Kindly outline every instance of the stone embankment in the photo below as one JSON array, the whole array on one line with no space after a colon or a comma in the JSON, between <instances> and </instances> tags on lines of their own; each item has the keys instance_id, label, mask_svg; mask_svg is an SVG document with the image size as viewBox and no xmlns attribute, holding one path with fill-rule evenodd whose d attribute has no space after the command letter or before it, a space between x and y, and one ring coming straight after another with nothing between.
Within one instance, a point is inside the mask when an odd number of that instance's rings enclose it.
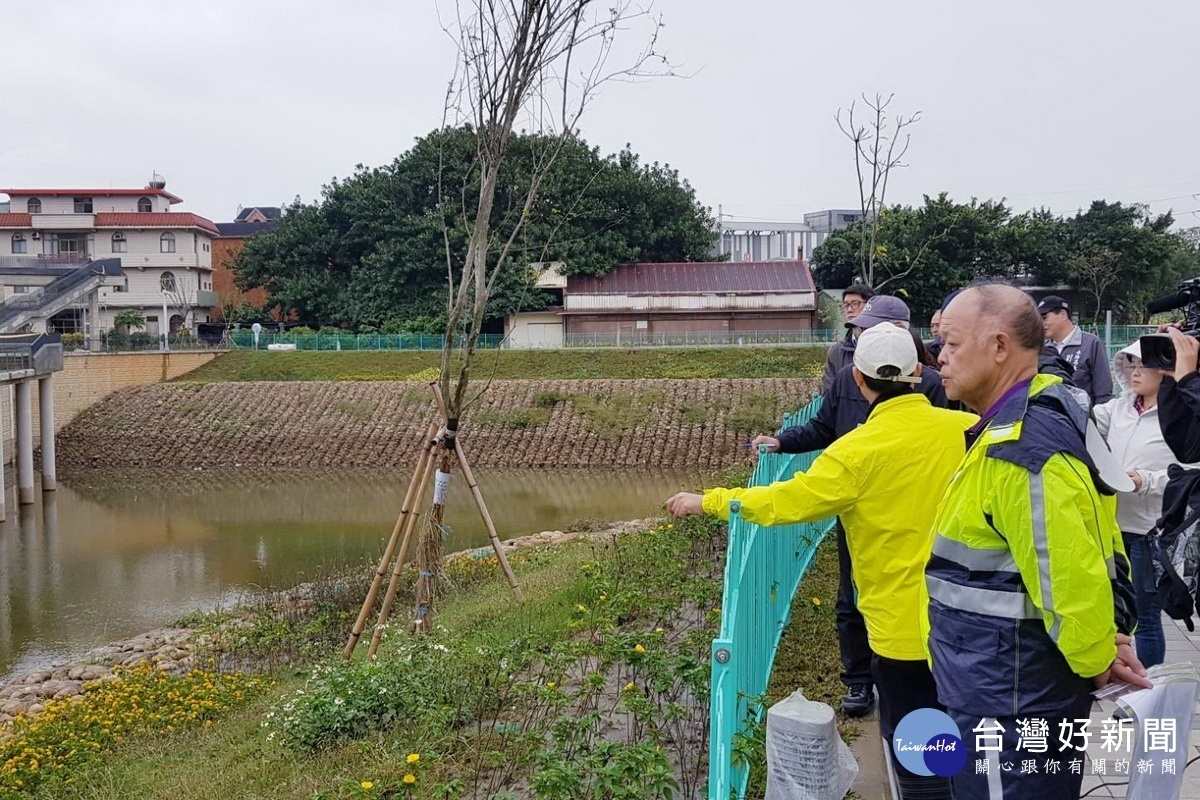
<instances>
[{"instance_id":1,"label":"stone embankment","mask_svg":"<svg viewBox=\"0 0 1200 800\"><path fill-rule=\"evenodd\" d=\"M416 381L163 384L122 390L79 416L58 436L58 460L63 469L131 467L176 468L410 468L434 411L428 386ZM746 454L743 445L751 435L773 431L781 414L805 405L818 384L813 379L767 379L523 381L493 381L465 417L462 440L474 466L485 468L548 467L601 468L719 468ZM486 387L481 379L472 392Z\"/></svg>"},{"instance_id":2,"label":"stone embankment","mask_svg":"<svg viewBox=\"0 0 1200 800\"><path fill-rule=\"evenodd\" d=\"M88 682L116 679L116 668L149 663L167 672L178 674L207 665L200 662L219 656L226 649L224 643L227 635L252 626L252 610L244 609L245 614L234 616L214 630L202 630L184 627L164 627L147 632L133 638L96 648L78 658L54 663L49 667L16 674L0 680L0 729L19 715L36 716L50 700L68 699L82 694ZM604 538L649 527L652 519L613 523L601 530L586 532L547 531L507 540L502 544L506 551L517 548L561 544L579 538ZM279 593L280 604L304 612L312 606L314 597L322 588L316 584L303 584ZM490 554L490 547L449 554L448 560Z\"/></svg>"}]
</instances>

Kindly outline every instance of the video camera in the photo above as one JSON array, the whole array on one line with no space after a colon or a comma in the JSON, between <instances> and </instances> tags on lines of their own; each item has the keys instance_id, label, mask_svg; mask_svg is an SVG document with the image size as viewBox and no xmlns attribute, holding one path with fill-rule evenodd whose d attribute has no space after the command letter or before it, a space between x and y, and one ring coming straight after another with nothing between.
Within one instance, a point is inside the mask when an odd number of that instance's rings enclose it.
<instances>
[{"instance_id":1,"label":"video camera","mask_svg":"<svg viewBox=\"0 0 1200 800\"><path fill-rule=\"evenodd\" d=\"M1200 338L1200 276L1179 284L1178 291L1174 294L1158 298L1149 302L1146 307L1148 313L1155 314L1185 307L1185 318L1181 328L1182 332L1195 338ZM1175 366L1175 348L1168 335L1155 333L1140 337L1141 360L1144 366L1157 369L1173 370Z\"/></svg>"}]
</instances>

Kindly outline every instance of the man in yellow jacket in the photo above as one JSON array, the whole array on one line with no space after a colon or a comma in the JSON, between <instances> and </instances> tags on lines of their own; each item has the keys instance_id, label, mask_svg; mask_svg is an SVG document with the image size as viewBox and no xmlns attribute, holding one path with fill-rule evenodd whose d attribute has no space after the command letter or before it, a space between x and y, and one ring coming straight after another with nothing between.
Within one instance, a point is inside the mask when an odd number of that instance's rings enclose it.
<instances>
[{"instance_id":1,"label":"man in yellow jacket","mask_svg":"<svg viewBox=\"0 0 1200 800\"><path fill-rule=\"evenodd\" d=\"M1085 445L1087 415L1056 377L1036 374L1043 330L1033 301L1013 286L991 285L967 288L946 307L941 322L943 345L939 358L946 394L982 415L968 434L969 450L941 499L926 573L928 642L938 697L961 731L968 748L967 767L953 777L955 799L1079 798L1083 770L1068 768L1071 758L1083 758L1092 687L1117 679L1148 685L1127 638L1134 621L1131 586L1113 504ZM1033 753L1044 753L1035 770L1011 768ZM1049 770L1042 762L1058 761L1062 768Z\"/></svg>"},{"instance_id":2,"label":"man in yellow jacket","mask_svg":"<svg viewBox=\"0 0 1200 800\"><path fill-rule=\"evenodd\" d=\"M920 629L923 569L930 552L932 524L938 499L966 450L963 433L979 419L975 415L932 407L927 397L913 389L921 380L916 348L910 332L890 324L880 324L862 332L854 353L854 380L872 406L865 423L829 445L806 472L767 487L708 490L704 495L681 493L668 500L668 511L678 517L703 513L727 519L730 500L740 500L742 518L765 526L841 517L850 551L858 605L866 624L873 657L872 674L878 689L881 735L890 743L899 720L914 709L939 707ZM913 774L896 762L902 793L925 798L950 797L948 779Z\"/></svg>"}]
</instances>

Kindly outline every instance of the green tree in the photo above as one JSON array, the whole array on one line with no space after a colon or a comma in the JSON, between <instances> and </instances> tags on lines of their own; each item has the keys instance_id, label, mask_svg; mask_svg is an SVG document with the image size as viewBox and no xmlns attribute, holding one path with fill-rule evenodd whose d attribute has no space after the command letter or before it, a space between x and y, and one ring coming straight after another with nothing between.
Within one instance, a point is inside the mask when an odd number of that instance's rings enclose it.
<instances>
[{"instance_id":1,"label":"green tree","mask_svg":"<svg viewBox=\"0 0 1200 800\"><path fill-rule=\"evenodd\" d=\"M921 207L892 206L880 213L874 261L878 275L890 275L876 286L878 290L905 297L916 321L927 319L940 305L945 295L981 275L1005 276L1011 273L1011 263L1006 254L1002 232L1010 217L1010 210L1002 202L973 200L965 204L952 202L944 192L933 198L926 196ZM859 276L859 245L861 234L858 223L834 234L815 250L813 264L815 276L821 286L845 286L850 278Z\"/></svg>"},{"instance_id":2,"label":"green tree","mask_svg":"<svg viewBox=\"0 0 1200 800\"><path fill-rule=\"evenodd\" d=\"M1064 219L1042 209L1014 216L1002 201L955 203L943 193L917 207L892 206L880 214L875 249L876 275L888 275L875 288L905 297L916 320L925 320L948 293L981 278L998 277L1029 285L1073 287L1089 293L1094 300L1088 310L1097 320L1110 308L1121 322L1145 322L1145 302L1170 291L1178 281L1200 274L1200 251L1183 235L1171 232L1171 214L1152 216L1144 206L1095 201L1088 210ZM860 272L859 244L863 235L857 224L830 236L813 254L814 275L822 287L846 286Z\"/></svg>"},{"instance_id":3,"label":"green tree","mask_svg":"<svg viewBox=\"0 0 1200 800\"><path fill-rule=\"evenodd\" d=\"M135 330L140 330L146 327L147 321L144 315L139 311L132 309L128 309L118 312L114 317L114 327L119 334L125 335Z\"/></svg>"},{"instance_id":4,"label":"green tree","mask_svg":"<svg viewBox=\"0 0 1200 800\"><path fill-rule=\"evenodd\" d=\"M296 311L303 320L373 326L414 317L444 319L447 253L465 254L473 201L479 192L472 165L476 152L475 134L468 126L432 132L390 165L369 169L360 165L349 179L332 181L316 204L292 203L275 232L251 238L235 266L240 287L264 286L284 312ZM645 164L628 148L608 157L574 137L560 154L526 220L488 302L488 317L495 318L517 311L544 308L547 296L532 289L531 264L561 260L567 274L604 274L621 262L708 260L716 226L708 210L696 201L694 189L668 165ZM504 241L523 205L529 175L547 144L543 136L515 135L500 174L492 217L496 238ZM463 265L454 262L456 286Z\"/></svg>"}]
</instances>

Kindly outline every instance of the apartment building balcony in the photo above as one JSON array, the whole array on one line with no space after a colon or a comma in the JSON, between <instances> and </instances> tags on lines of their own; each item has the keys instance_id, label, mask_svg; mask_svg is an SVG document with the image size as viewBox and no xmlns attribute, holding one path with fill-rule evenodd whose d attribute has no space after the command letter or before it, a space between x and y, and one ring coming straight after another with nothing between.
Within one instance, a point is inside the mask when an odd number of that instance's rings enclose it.
<instances>
[{"instance_id":1,"label":"apartment building balcony","mask_svg":"<svg viewBox=\"0 0 1200 800\"><path fill-rule=\"evenodd\" d=\"M30 214L31 227L37 230L64 230L95 231L95 215L87 213L43 213L43 214Z\"/></svg>"}]
</instances>

